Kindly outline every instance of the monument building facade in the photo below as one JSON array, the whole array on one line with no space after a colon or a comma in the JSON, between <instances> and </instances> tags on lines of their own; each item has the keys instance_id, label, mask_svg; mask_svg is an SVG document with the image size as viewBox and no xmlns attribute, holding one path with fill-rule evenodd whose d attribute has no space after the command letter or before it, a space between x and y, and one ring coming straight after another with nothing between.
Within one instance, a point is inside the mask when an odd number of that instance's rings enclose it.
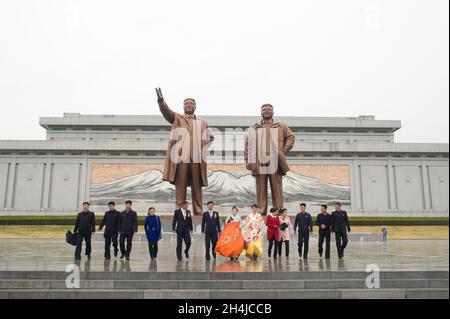
<instances>
[{"instance_id":1,"label":"monument building facade","mask_svg":"<svg viewBox=\"0 0 450 319\"><path fill-rule=\"evenodd\" d=\"M109 200L120 202L132 199L139 214L145 214L148 206L155 206L159 214L171 214L174 208L175 186L161 179L171 126L161 116L101 115L84 115L76 113L65 113L63 117L42 117L39 124L46 130L46 140L0 140L0 214L74 214L84 200L90 201L95 211L102 211ZM393 137L402 124L396 120L376 120L374 116L355 117L274 117L287 124L295 136L295 145L287 155L290 170L283 178L283 193L285 205L292 215L297 211L299 202L307 202L310 212L315 213L321 203L341 202L351 215L448 215L449 203L449 144L396 143ZM217 209L227 212L236 204L244 213L256 199L255 179L246 168L244 157L244 141L247 128L260 120L259 116L198 116L207 121L216 138L208 152L208 186L203 189L203 201L214 200Z\"/></svg>"}]
</instances>

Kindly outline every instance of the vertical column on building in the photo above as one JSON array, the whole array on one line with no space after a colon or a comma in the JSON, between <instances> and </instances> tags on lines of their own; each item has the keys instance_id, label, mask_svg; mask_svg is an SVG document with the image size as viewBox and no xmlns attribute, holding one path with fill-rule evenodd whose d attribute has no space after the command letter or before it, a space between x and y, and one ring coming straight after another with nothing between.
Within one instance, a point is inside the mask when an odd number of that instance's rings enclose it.
<instances>
[{"instance_id":1,"label":"vertical column on building","mask_svg":"<svg viewBox=\"0 0 450 319\"><path fill-rule=\"evenodd\" d=\"M364 207L363 208L362 196L361 183L360 164L357 160L353 160L353 174L352 186L354 194L354 198L351 199L355 201L356 202L351 204L353 209L354 207L355 211L363 211Z\"/></svg>"},{"instance_id":2,"label":"vertical column on building","mask_svg":"<svg viewBox=\"0 0 450 319\"><path fill-rule=\"evenodd\" d=\"M7 181L6 189L7 189L6 199L5 206L8 209L12 209L14 204L15 189L16 179L16 174L17 158L14 156L11 161L9 165Z\"/></svg>"},{"instance_id":3,"label":"vertical column on building","mask_svg":"<svg viewBox=\"0 0 450 319\"><path fill-rule=\"evenodd\" d=\"M44 173L43 186L41 204L41 210L46 211L48 211L50 204L50 195L51 189L52 173L53 169L52 168L52 157L48 157L46 160L44 164Z\"/></svg>"},{"instance_id":4,"label":"vertical column on building","mask_svg":"<svg viewBox=\"0 0 450 319\"><path fill-rule=\"evenodd\" d=\"M394 166L391 159L388 159L387 162L388 177L389 189L390 209L393 210L398 210L397 199L396 183L395 180Z\"/></svg>"},{"instance_id":5,"label":"vertical column on building","mask_svg":"<svg viewBox=\"0 0 450 319\"><path fill-rule=\"evenodd\" d=\"M358 207L356 204L356 200L357 194L356 196L355 177L356 172L355 168L354 161L352 161L348 163L349 169L349 179L350 193L351 211L357 211Z\"/></svg>"},{"instance_id":6,"label":"vertical column on building","mask_svg":"<svg viewBox=\"0 0 450 319\"><path fill-rule=\"evenodd\" d=\"M90 173L89 168L90 164L86 154L80 163L80 168L79 166L80 171L79 175L78 196L78 205L80 205L82 201L89 200L90 184Z\"/></svg>"},{"instance_id":7,"label":"vertical column on building","mask_svg":"<svg viewBox=\"0 0 450 319\"><path fill-rule=\"evenodd\" d=\"M432 205L430 193L430 185L428 175L428 171L426 163L422 159L421 164L421 171L422 183L422 187L424 202L424 209L426 210L430 210L432 209Z\"/></svg>"}]
</instances>

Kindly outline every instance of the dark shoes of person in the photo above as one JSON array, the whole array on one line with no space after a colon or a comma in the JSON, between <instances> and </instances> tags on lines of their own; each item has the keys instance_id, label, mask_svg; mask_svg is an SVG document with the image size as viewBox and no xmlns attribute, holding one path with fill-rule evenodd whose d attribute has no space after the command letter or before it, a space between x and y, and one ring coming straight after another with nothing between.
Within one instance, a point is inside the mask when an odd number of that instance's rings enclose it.
<instances>
[{"instance_id":1,"label":"dark shoes of person","mask_svg":"<svg viewBox=\"0 0 450 319\"><path fill-rule=\"evenodd\" d=\"M110 260L112 258L109 256L105 256L105 260Z\"/></svg>"},{"instance_id":2,"label":"dark shoes of person","mask_svg":"<svg viewBox=\"0 0 450 319\"><path fill-rule=\"evenodd\" d=\"M123 253L120 257L121 261L122 260L126 257L125 256Z\"/></svg>"},{"instance_id":3,"label":"dark shoes of person","mask_svg":"<svg viewBox=\"0 0 450 319\"><path fill-rule=\"evenodd\" d=\"M91 256L89 255L87 255L87 259L90 260L91 258Z\"/></svg>"},{"instance_id":4,"label":"dark shoes of person","mask_svg":"<svg viewBox=\"0 0 450 319\"><path fill-rule=\"evenodd\" d=\"M186 250L185 255L186 259L189 259L189 254Z\"/></svg>"},{"instance_id":5,"label":"dark shoes of person","mask_svg":"<svg viewBox=\"0 0 450 319\"><path fill-rule=\"evenodd\" d=\"M214 252L213 257L215 260L216 258L216 254Z\"/></svg>"},{"instance_id":6,"label":"dark shoes of person","mask_svg":"<svg viewBox=\"0 0 450 319\"><path fill-rule=\"evenodd\" d=\"M128 256L126 256L126 260L129 261L130 259L130 257Z\"/></svg>"},{"instance_id":7,"label":"dark shoes of person","mask_svg":"<svg viewBox=\"0 0 450 319\"><path fill-rule=\"evenodd\" d=\"M210 259L211 259L209 255L208 255L205 257L208 262Z\"/></svg>"},{"instance_id":8,"label":"dark shoes of person","mask_svg":"<svg viewBox=\"0 0 450 319\"><path fill-rule=\"evenodd\" d=\"M73 259L77 260L81 260L81 257L79 256L75 256L75 258Z\"/></svg>"}]
</instances>

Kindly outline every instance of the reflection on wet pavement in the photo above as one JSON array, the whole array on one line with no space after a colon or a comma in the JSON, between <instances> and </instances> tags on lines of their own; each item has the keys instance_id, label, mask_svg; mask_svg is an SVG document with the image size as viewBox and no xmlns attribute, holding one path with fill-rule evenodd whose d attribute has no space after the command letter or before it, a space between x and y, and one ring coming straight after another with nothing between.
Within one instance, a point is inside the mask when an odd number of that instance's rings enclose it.
<instances>
[{"instance_id":1,"label":"reflection on wet pavement","mask_svg":"<svg viewBox=\"0 0 450 319\"><path fill-rule=\"evenodd\" d=\"M350 242L345 252L345 259L339 260L333 247L330 261L318 257L316 239L310 242L309 260L299 259L297 252L296 242L291 243L289 260L283 256L277 260L270 259L265 255L252 262L243 255L236 262L220 256L215 260L206 261L204 257L204 242L199 240L193 242L190 254L192 258L178 262L175 256L175 243L170 241L162 241L159 245L158 260L150 261L147 242L134 241L130 261L123 261L116 257L106 262L103 257L103 242L93 242L91 261L82 256L82 260L78 263L82 271L103 271L120 272L143 271L166 272L183 271L240 272L290 271L308 271L347 270L364 271L368 264L377 264L382 270L449 270L449 240L392 240L388 242ZM74 263L74 247L69 245L62 239L0 239L0 270L31 270L64 271L67 265Z\"/></svg>"}]
</instances>

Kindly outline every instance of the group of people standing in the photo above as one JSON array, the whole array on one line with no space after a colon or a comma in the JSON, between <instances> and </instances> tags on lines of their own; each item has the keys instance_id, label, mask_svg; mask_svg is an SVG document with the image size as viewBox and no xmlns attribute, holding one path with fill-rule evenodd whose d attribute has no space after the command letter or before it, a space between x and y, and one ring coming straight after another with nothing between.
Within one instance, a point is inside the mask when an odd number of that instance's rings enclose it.
<instances>
[{"instance_id":1,"label":"group of people standing","mask_svg":"<svg viewBox=\"0 0 450 319\"><path fill-rule=\"evenodd\" d=\"M272 255L273 249L273 258L281 257L282 253L283 241L285 245L285 256L289 258L289 246L290 236L298 232L298 253L300 258L307 259L308 257L310 235L313 231L313 224L311 215L306 210L306 204L302 202L299 206L300 212L296 215L293 227L285 208L279 209L273 207L270 211L271 214L267 217L267 227L268 253L269 259ZM344 258L344 251L348 243L347 232L351 231L348 217L346 211L341 210L341 202L334 203L335 209L331 214L327 212L327 204L321 204L321 212L317 215L316 224L319 228L318 232L319 236L318 247L318 253L321 258L323 255L323 245L325 241L325 258L330 259L330 252L331 232L335 233L336 244L339 259Z\"/></svg>"},{"instance_id":2,"label":"group of people standing","mask_svg":"<svg viewBox=\"0 0 450 319\"><path fill-rule=\"evenodd\" d=\"M130 256L132 248L133 235L138 232L138 222L137 213L132 208L132 201L128 200L125 203L125 210L119 212L114 201L108 202L108 209L105 213L98 229L100 231L104 228L104 237L105 241L104 254L105 259L109 260L111 257L111 244L113 247L114 258L118 256L119 248L121 254L120 259L130 260ZM85 242L85 254L89 260L91 257L91 235L96 232L95 225L95 214L90 209L90 204L84 201L82 211L78 213L73 233L77 234L77 239L75 253L75 260L81 259L81 251L83 239ZM145 227L147 236L149 243L149 249L152 259L156 258L157 250L157 242L161 235L161 224L159 216L156 216L155 209L151 207L145 222Z\"/></svg>"},{"instance_id":3,"label":"group of people standing","mask_svg":"<svg viewBox=\"0 0 450 319\"><path fill-rule=\"evenodd\" d=\"M233 206L222 229L219 213L214 210L214 202L210 201L207 204L208 210L203 213L201 224L201 230L204 235L205 243L205 260L215 259L218 254L236 261L244 250L248 258L255 260L263 254L262 243L262 231L265 223L267 227L268 256L276 259L282 256L283 245L285 249L285 257L289 258L289 244L291 236L298 233L298 253L301 258L307 259L308 255L310 234L313 230L312 216L306 211L306 203L301 203L293 225L286 208L272 208L265 221L256 204L251 205L252 211L244 219L240 217L238 208ZM105 249L104 256L106 260L111 258L110 250L112 244L114 257L118 256L119 248L121 254L120 258L130 260L133 236L138 230L137 214L132 208L132 202L128 200L125 204L125 210L121 212L117 211L113 200L107 204L110 210L106 211L98 229L100 231L104 228ZM344 258L344 251L348 243L347 234L351 230L347 213L341 209L341 202L334 203L335 209L331 214L327 212L327 205L321 205L321 212L317 215L316 224L319 228L319 239L318 250L319 256L323 257L323 245L325 242L325 258L330 259L330 252L331 232L335 233L337 252L340 259ZM193 230L192 215L187 201L183 201L180 208L174 211L172 223L172 230L176 235L176 256L180 262L183 258L183 241L184 243L184 255L188 260ZM95 214L89 210L89 202L84 202L82 211L78 214L74 230L77 235L77 241L75 253L75 259L81 259L81 247L83 239L86 244L85 254L90 258L91 250L91 236L95 231ZM158 242L161 238L162 232L161 220L154 207L150 207L144 225L145 232L148 240L149 252L151 260L157 259L158 251Z\"/></svg>"}]
</instances>

